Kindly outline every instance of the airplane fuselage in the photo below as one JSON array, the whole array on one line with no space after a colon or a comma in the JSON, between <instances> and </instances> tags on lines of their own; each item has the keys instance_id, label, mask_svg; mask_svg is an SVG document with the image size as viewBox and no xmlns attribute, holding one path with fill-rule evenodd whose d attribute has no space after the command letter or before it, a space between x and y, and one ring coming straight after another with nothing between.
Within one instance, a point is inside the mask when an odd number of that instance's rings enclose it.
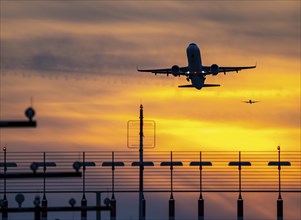
<instances>
[{"instance_id":1,"label":"airplane fuselage","mask_svg":"<svg viewBox=\"0 0 301 220\"><path fill-rule=\"evenodd\" d=\"M202 63L200 51L199 47L196 44L192 43L187 47L186 51L188 62L188 69L190 73L189 79L191 80L192 85L198 89L200 89L202 88L204 84L205 78L202 74L200 74L202 70Z\"/></svg>"},{"instance_id":2,"label":"airplane fuselage","mask_svg":"<svg viewBox=\"0 0 301 220\"><path fill-rule=\"evenodd\" d=\"M202 67L202 63L200 51L197 45L193 43L192 43L187 47L186 51L188 62L188 68L191 73L195 73L193 72L199 73L201 71Z\"/></svg>"}]
</instances>

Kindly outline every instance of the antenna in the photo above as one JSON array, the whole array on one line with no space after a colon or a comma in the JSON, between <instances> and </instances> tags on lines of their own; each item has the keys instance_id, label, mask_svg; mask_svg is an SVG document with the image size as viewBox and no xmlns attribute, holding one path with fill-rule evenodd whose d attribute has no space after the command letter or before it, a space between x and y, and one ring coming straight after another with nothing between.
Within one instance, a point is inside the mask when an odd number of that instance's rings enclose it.
<instances>
[{"instance_id":1,"label":"antenna","mask_svg":"<svg viewBox=\"0 0 301 220\"><path fill-rule=\"evenodd\" d=\"M31 96L30 101L30 107L33 107L33 96Z\"/></svg>"}]
</instances>

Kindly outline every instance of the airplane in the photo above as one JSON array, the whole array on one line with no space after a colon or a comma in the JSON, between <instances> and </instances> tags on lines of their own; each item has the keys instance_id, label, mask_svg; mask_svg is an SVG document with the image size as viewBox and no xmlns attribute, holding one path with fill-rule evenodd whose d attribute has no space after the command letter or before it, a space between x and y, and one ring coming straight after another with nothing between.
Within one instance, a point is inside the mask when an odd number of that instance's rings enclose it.
<instances>
[{"instance_id":1,"label":"airplane","mask_svg":"<svg viewBox=\"0 0 301 220\"><path fill-rule=\"evenodd\" d=\"M253 104L258 102L260 101L247 100L249 101L243 101L244 103Z\"/></svg>"},{"instance_id":2,"label":"airplane","mask_svg":"<svg viewBox=\"0 0 301 220\"><path fill-rule=\"evenodd\" d=\"M194 43L190 43L186 50L188 62L188 66L182 67L177 66L179 65L174 65L170 68L160 69L139 69L137 66L137 71L142 72L150 72L156 74L154 75L161 74L166 74L168 77L170 73L171 74L176 77L181 75L186 76L186 79L188 82L191 81L191 84L187 85L179 85L178 88L189 88L193 87L199 90L205 87L212 87L221 86L218 84L205 84L206 76L211 75L215 76L222 71L225 75L228 72L239 71L245 69L249 69L256 68L256 66L230 67L225 67L216 65L218 64L213 64L210 66L203 66L199 47Z\"/></svg>"}]
</instances>

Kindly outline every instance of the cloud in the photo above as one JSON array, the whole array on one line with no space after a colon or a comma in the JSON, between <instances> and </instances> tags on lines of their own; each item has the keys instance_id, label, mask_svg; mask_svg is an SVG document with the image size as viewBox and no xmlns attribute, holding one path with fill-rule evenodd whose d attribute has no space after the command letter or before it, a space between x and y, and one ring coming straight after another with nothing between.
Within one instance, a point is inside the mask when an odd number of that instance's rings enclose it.
<instances>
[{"instance_id":1,"label":"cloud","mask_svg":"<svg viewBox=\"0 0 301 220\"><path fill-rule=\"evenodd\" d=\"M300 33L297 29L300 25L300 13L294 2L290 3L275 2L271 8L271 3L245 2L236 4L236 8L225 3L213 4L206 2L191 2L187 5L181 2L162 2L160 8L153 2L134 3L130 2L76 2L71 5L67 2L28 2L19 4L6 2L2 3L4 8L1 21L1 41L3 46L1 50L1 65L6 69L29 69L47 72L60 71L73 71L100 72L104 74L114 69L118 72L133 70L138 63L147 66L161 66L175 64L186 65L185 48L189 42L199 43L206 55L205 61L223 60L227 61L225 54L231 55L232 59L237 60L249 56L253 62L258 57L262 59L266 56L292 57L296 59L300 58ZM280 11L275 5L281 7Z\"/></svg>"},{"instance_id":2,"label":"cloud","mask_svg":"<svg viewBox=\"0 0 301 220\"><path fill-rule=\"evenodd\" d=\"M50 37L36 38L24 40L3 40L4 46L2 51L4 55L1 62L5 71L23 69L35 71L54 72L54 71L61 72L85 72L97 75L122 72L135 68L137 61L135 57L126 51L130 48L130 44L132 48L138 47L133 43L120 40L115 40L112 38L100 37L102 38L94 37L83 40L79 38L65 36L57 37ZM124 51L124 53L113 52L116 49ZM115 44L120 46L117 47L111 46Z\"/></svg>"}]
</instances>

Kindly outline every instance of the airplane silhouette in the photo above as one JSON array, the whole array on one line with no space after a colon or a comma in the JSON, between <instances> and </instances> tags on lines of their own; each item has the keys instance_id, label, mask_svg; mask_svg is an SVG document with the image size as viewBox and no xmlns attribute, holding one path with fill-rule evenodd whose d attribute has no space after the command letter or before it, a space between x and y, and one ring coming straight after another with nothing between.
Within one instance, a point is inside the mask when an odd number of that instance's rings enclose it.
<instances>
[{"instance_id":1,"label":"airplane silhouette","mask_svg":"<svg viewBox=\"0 0 301 220\"><path fill-rule=\"evenodd\" d=\"M243 101L244 103L253 104L258 102L260 101L247 100L249 101Z\"/></svg>"},{"instance_id":2,"label":"airplane silhouette","mask_svg":"<svg viewBox=\"0 0 301 220\"><path fill-rule=\"evenodd\" d=\"M186 76L187 81L191 81L191 84L187 85L181 85L177 87L182 88L194 87L199 90L204 87L210 87L221 86L217 84L205 84L206 75L216 75L221 72L225 74L228 72L233 72L233 71L237 72L244 69L249 69L256 68L256 66L232 67L223 67L216 64L212 64L211 66L203 66L199 47L194 43L190 43L186 50L188 62L188 66L182 67L177 66L179 65L174 65L170 68L160 69L139 69L137 66L137 71L142 72L150 72L155 74L166 74L167 76L171 74L176 77L181 75Z\"/></svg>"}]
</instances>

